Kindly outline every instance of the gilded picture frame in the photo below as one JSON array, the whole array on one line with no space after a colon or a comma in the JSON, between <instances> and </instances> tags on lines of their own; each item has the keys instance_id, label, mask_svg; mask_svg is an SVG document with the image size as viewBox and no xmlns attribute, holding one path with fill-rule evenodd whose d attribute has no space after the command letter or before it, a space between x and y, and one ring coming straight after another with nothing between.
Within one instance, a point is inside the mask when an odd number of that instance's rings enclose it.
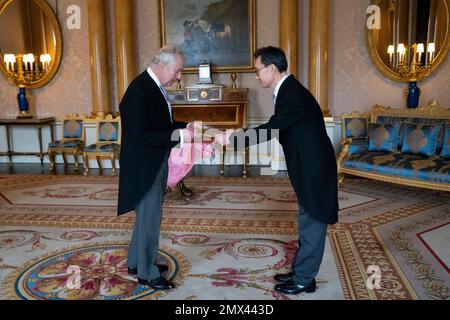
<instances>
[{"instance_id":1,"label":"gilded picture frame","mask_svg":"<svg viewBox=\"0 0 450 320\"><path fill-rule=\"evenodd\" d=\"M181 48L185 56L185 64L184 73L196 73L199 65L205 62L212 64L212 72L253 72L254 68L253 54L256 47L256 20L255 15L256 0L202 0L194 3L190 0L159 0L160 46L171 43Z\"/></svg>"}]
</instances>

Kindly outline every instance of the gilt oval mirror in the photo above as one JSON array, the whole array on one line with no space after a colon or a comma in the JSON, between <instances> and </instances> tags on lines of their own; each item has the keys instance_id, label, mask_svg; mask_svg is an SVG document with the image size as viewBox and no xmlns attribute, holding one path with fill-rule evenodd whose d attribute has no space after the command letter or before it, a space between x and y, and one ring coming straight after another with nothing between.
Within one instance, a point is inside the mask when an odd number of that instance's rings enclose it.
<instances>
[{"instance_id":1,"label":"gilt oval mirror","mask_svg":"<svg viewBox=\"0 0 450 320\"><path fill-rule=\"evenodd\" d=\"M366 43L371 60L380 72L391 80L402 82L407 82L420 80L431 74L447 56L450 46L450 0L372 0L367 12L374 23L366 26Z\"/></svg>"},{"instance_id":2,"label":"gilt oval mirror","mask_svg":"<svg viewBox=\"0 0 450 320\"><path fill-rule=\"evenodd\" d=\"M60 27L57 19L51 7L43 0L0 0L0 68L10 82L22 87L34 89L42 87L46 84L55 76L61 60L62 50L62 40Z\"/></svg>"}]
</instances>

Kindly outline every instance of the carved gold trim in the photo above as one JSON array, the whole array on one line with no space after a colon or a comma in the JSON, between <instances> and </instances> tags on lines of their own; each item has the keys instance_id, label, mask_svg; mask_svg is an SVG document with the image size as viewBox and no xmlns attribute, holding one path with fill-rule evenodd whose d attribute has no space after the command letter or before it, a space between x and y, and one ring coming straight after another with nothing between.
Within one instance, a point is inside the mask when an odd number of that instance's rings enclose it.
<instances>
[{"instance_id":1,"label":"carved gold trim","mask_svg":"<svg viewBox=\"0 0 450 320\"><path fill-rule=\"evenodd\" d=\"M416 180L397 177L386 176L378 173L372 173L364 172L359 170L346 168L341 168L340 173L349 174L366 178L368 178L380 181L410 186L423 188L435 190L450 191L450 184L446 183L437 183L427 182Z\"/></svg>"},{"instance_id":2,"label":"carved gold trim","mask_svg":"<svg viewBox=\"0 0 450 320\"><path fill-rule=\"evenodd\" d=\"M36 89L42 87L52 80L56 73L60 65L61 60L62 56L62 35L60 26L55 14L50 6L46 2L45 0L32 0L43 10L45 14L49 19L53 28L55 35L55 41L56 41L54 62L52 64L50 69L43 77L36 81L20 83L23 87L31 89ZM12 0L0 0L0 15L7 6ZM6 67L3 62L0 62L0 69L5 76L7 73ZM19 85L19 82L14 84Z\"/></svg>"},{"instance_id":3,"label":"carved gold trim","mask_svg":"<svg viewBox=\"0 0 450 320\"><path fill-rule=\"evenodd\" d=\"M374 41L374 32L377 32L379 30L371 30L364 24L365 31L366 37L366 46L368 50L369 56L373 63L380 72L385 76L390 79L394 81L401 82L405 82L416 81L421 80L430 75L441 63L447 56L450 49L450 0L444 0L446 5L447 13L447 36L442 48L437 55L432 65L430 70L426 70L420 73L419 74L416 79L401 76L400 74L390 69L381 59L376 49ZM381 0L371 0L371 5L380 5Z\"/></svg>"},{"instance_id":4,"label":"carved gold trim","mask_svg":"<svg viewBox=\"0 0 450 320\"><path fill-rule=\"evenodd\" d=\"M414 117L444 119L450 119L450 110L440 105L435 99L429 101L427 105L422 107L407 109L398 109L390 107L386 107L379 105L374 105L370 112L372 122L376 121L378 116L386 116L409 117Z\"/></svg>"}]
</instances>

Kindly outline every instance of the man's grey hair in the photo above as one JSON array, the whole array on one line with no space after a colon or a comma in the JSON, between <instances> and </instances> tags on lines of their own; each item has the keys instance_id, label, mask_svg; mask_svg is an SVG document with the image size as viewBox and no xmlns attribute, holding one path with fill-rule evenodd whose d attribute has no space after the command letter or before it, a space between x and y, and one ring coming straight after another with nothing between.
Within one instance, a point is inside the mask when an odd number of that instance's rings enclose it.
<instances>
[{"instance_id":1,"label":"man's grey hair","mask_svg":"<svg viewBox=\"0 0 450 320\"><path fill-rule=\"evenodd\" d=\"M151 63L157 65L163 64L165 65L169 65L175 62L177 54L178 55L183 57L183 52L176 46L172 44L168 44L159 49L159 50L154 56L152 59Z\"/></svg>"}]
</instances>

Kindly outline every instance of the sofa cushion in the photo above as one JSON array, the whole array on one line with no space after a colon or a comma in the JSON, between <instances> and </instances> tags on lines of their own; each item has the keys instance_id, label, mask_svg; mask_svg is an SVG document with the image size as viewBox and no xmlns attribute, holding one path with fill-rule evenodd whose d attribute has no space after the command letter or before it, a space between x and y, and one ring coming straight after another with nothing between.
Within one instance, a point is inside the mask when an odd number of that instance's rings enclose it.
<instances>
[{"instance_id":1,"label":"sofa cushion","mask_svg":"<svg viewBox=\"0 0 450 320\"><path fill-rule=\"evenodd\" d=\"M347 138L360 137L367 137L367 123L368 119L364 117L359 117L357 118L346 118L344 119L345 123L345 137Z\"/></svg>"},{"instance_id":2,"label":"sofa cushion","mask_svg":"<svg viewBox=\"0 0 450 320\"><path fill-rule=\"evenodd\" d=\"M441 125L430 125L410 124L406 124L404 131L402 148L401 151L402 153L411 154L416 154L420 155L431 156L436 155L437 136L438 136L442 127Z\"/></svg>"},{"instance_id":3,"label":"sofa cushion","mask_svg":"<svg viewBox=\"0 0 450 320\"><path fill-rule=\"evenodd\" d=\"M377 116L376 121L376 123L383 124L400 124L400 128L398 137L397 141L398 147L397 149L400 150L402 146L402 140L404 129L404 122L409 118L404 117L390 116Z\"/></svg>"},{"instance_id":4,"label":"sofa cushion","mask_svg":"<svg viewBox=\"0 0 450 320\"><path fill-rule=\"evenodd\" d=\"M376 151L397 152L397 140L399 132L400 127L400 123L394 124L387 124L369 123L369 151Z\"/></svg>"},{"instance_id":5,"label":"sofa cushion","mask_svg":"<svg viewBox=\"0 0 450 320\"><path fill-rule=\"evenodd\" d=\"M353 137L352 142L349 146L349 152L348 154L350 155L358 153L364 153L368 151L368 142L366 138L354 138Z\"/></svg>"},{"instance_id":6,"label":"sofa cushion","mask_svg":"<svg viewBox=\"0 0 450 320\"><path fill-rule=\"evenodd\" d=\"M450 159L446 159L441 157L430 157L422 155L417 155L397 153L379 152L368 152L349 156L343 163L343 167L354 169L365 172L381 174L388 176L403 178L408 178L438 183L450 183Z\"/></svg>"},{"instance_id":7,"label":"sofa cushion","mask_svg":"<svg viewBox=\"0 0 450 320\"><path fill-rule=\"evenodd\" d=\"M445 126L442 131L444 131L443 140L443 144L442 149L440 153L440 156L444 158L450 158L450 126Z\"/></svg>"}]
</instances>

